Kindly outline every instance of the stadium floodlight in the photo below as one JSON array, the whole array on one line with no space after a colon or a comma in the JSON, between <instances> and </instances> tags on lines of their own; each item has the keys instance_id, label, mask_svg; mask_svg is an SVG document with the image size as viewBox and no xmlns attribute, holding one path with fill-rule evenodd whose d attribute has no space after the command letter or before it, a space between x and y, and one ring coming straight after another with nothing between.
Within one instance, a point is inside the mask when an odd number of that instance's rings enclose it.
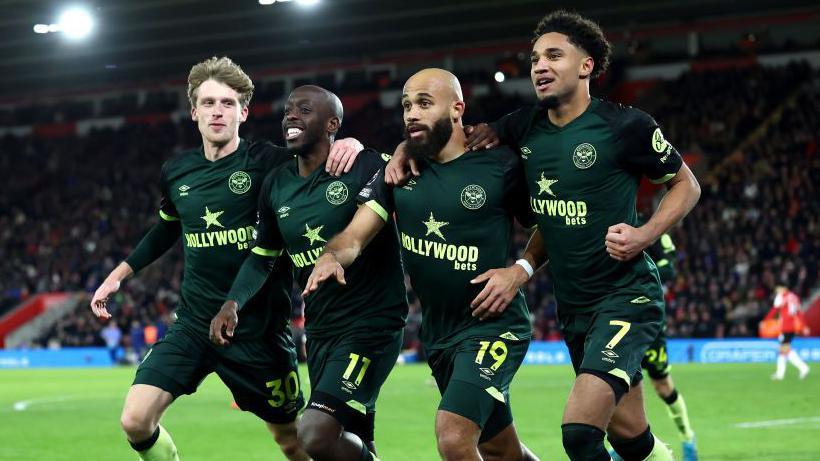
<instances>
[{"instance_id":1,"label":"stadium floodlight","mask_svg":"<svg viewBox=\"0 0 820 461\"><path fill-rule=\"evenodd\" d=\"M296 0L296 3L303 6L312 6L320 2L318 1L320 0Z\"/></svg>"},{"instance_id":2,"label":"stadium floodlight","mask_svg":"<svg viewBox=\"0 0 820 461\"><path fill-rule=\"evenodd\" d=\"M500 83L504 82L506 77L504 73L500 71L496 71L494 75L494 78L496 82Z\"/></svg>"},{"instance_id":3,"label":"stadium floodlight","mask_svg":"<svg viewBox=\"0 0 820 461\"><path fill-rule=\"evenodd\" d=\"M40 34L44 34L49 32L49 25L45 24L35 24L33 27L33 31L36 33Z\"/></svg>"},{"instance_id":4,"label":"stadium floodlight","mask_svg":"<svg viewBox=\"0 0 820 461\"><path fill-rule=\"evenodd\" d=\"M258 3L261 5L271 5L275 3L277 1L275 0L258 0Z\"/></svg>"},{"instance_id":5,"label":"stadium floodlight","mask_svg":"<svg viewBox=\"0 0 820 461\"><path fill-rule=\"evenodd\" d=\"M93 29L94 23L92 16L86 9L79 7L73 7L64 11L60 16L58 22L59 30L63 32L67 38L74 40L82 39L89 35Z\"/></svg>"}]
</instances>

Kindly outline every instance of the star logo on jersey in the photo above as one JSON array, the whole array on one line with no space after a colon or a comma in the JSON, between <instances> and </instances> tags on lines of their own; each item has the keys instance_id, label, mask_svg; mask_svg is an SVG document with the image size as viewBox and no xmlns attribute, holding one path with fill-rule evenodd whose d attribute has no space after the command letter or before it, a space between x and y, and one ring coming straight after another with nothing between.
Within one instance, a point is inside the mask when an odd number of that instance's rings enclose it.
<instances>
[{"instance_id":1,"label":"star logo on jersey","mask_svg":"<svg viewBox=\"0 0 820 461\"><path fill-rule=\"evenodd\" d=\"M302 235L310 240L309 244L312 246L316 241L323 242L328 242L320 236L320 232L324 226L319 226L313 229L310 228L308 224L306 224L306 233Z\"/></svg>"},{"instance_id":2,"label":"star logo on jersey","mask_svg":"<svg viewBox=\"0 0 820 461\"><path fill-rule=\"evenodd\" d=\"M538 195L543 194L541 193L546 193L551 196L555 197L556 196L551 189L551 186L559 181L556 179L549 179L545 178L544 174L542 171L540 179L536 181L537 186L538 184L539 190Z\"/></svg>"},{"instance_id":3,"label":"star logo on jersey","mask_svg":"<svg viewBox=\"0 0 820 461\"><path fill-rule=\"evenodd\" d=\"M442 239L446 241L446 239L441 232L441 228L449 224L449 222L444 222L436 221L434 217L432 211L428 220L423 222L427 229L425 236L431 235L431 233L436 235Z\"/></svg>"},{"instance_id":4,"label":"star logo on jersey","mask_svg":"<svg viewBox=\"0 0 820 461\"><path fill-rule=\"evenodd\" d=\"M213 225L223 228L225 227L220 223L218 219L225 211L219 211L211 212L207 206L205 208L205 215L201 217L205 221L206 225L206 229L210 228L212 224Z\"/></svg>"}]
</instances>

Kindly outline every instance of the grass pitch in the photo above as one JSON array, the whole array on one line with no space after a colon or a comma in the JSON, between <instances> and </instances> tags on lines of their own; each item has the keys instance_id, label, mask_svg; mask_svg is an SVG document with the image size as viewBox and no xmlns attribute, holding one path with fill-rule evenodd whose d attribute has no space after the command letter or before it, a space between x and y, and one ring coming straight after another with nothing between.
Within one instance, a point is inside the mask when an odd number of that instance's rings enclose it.
<instances>
[{"instance_id":1,"label":"grass pitch","mask_svg":"<svg viewBox=\"0 0 820 461\"><path fill-rule=\"evenodd\" d=\"M672 375L687 404L698 441L702 461L756 460L820 461L820 365L802 382L791 367L784 382L770 381L774 364L727 364L723 365L674 365ZM136 460L118 426L122 401L133 376L133 368L0 371L0 460L28 461L87 460ZM182 460L284 460L263 425L253 415L230 409L231 395L214 374L206 380L195 395L180 398L169 410L163 421L178 446ZM428 383L429 369L424 365L396 366L383 389L378 406L376 440L383 461L422 461L438 459L432 425L439 397L436 389ZM572 379L570 367L525 366L521 368L512 387L513 412L522 440L544 460L567 459L561 447L560 419ZM680 442L662 403L647 386L647 410L654 431L680 455Z\"/></svg>"}]
</instances>

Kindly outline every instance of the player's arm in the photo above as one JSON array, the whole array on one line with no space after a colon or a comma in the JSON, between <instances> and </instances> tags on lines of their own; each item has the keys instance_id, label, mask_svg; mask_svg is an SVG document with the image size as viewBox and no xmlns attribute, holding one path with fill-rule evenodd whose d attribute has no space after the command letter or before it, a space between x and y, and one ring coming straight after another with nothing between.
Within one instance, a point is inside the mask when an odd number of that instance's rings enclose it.
<instances>
[{"instance_id":1,"label":"player's arm","mask_svg":"<svg viewBox=\"0 0 820 461\"><path fill-rule=\"evenodd\" d=\"M344 269L353 263L363 250L382 228L388 220L393 207L391 190L387 186L384 179L384 169L380 167L358 194L357 199L360 205L352 220L342 232L331 239L325 247L323 253L317 261L312 272L309 277L302 295L306 296L319 288L320 284L333 277L338 284L346 284L344 277Z\"/></svg>"},{"instance_id":2,"label":"player's arm","mask_svg":"<svg viewBox=\"0 0 820 461\"><path fill-rule=\"evenodd\" d=\"M243 263L219 312L215 315L210 324L209 337L213 343L222 346L228 346L234 335L234 331L238 323L238 313L241 309L262 287L270 274L276 258L280 252L264 250L259 247L255 247Z\"/></svg>"},{"instance_id":3,"label":"player's arm","mask_svg":"<svg viewBox=\"0 0 820 461\"><path fill-rule=\"evenodd\" d=\"M661 201L656 212L645 225L641 227L645 232L646 239L651 242L659 238L688 214L698 201L701 193L700 185L692 172L686 164L682 163L677 173L666 182L667 191Z\"/></svg>"},{"instance_id":4,"label":"player's arm","mask_svg":"<svg viewBox=\"0 0 820 461\"><path fill-rule=\"evenodd\" d=\"M793 312L795 329L795 333L807 336L810 334L810 327L805 323L805 319L800 300L795 294L790 293L784 296L784 301L783 312L787 312L789 313Z\"/></svg>"},{"instance_id":5,"label":"player's arm","mask_svg":"<svg viewBox=\"0 0 820 461\"><path fill-rule=\"evenodd\" d=\"M527 115L530 111L526 108L522 108L504 116L495 122L489 124L483 123L463 127L467 136L465 146L467 150L477 150L495 148L501 144L516 145L527 126ZM386 183L395 186L402 186L407 183L412 176L419 176L421 172L420 165L408 155L405 149L406 141L403 141L396 149L386 168Z\"/></svg>"},{"instance_id":6,"label":"player's arm","mask_svg":"<svg viewBox=\"0 0 820 461\"><path fill-rule=\"evenodd\" d=\"M796 310L795 319L798 325L803 326L800 332L804 336L810 336L811 331L809 325L806 323L804 313L799 305Z\"/></svg>"},{"instance_id":7,"label":"player's arm","mask_svg":"<svg viewBox=\"0 0 820 461\"><path fill-rule=\"evenodd\" d=\"M532 108L528 106L517 110L502 117L494 122L488 123L480 123L473 126L465 126L465 134L467 134L466 147L470 150L488 149L497 147L500 145L508 145L517 148L518 143L525 132L528 126Z\"/></svg>"},{"instance_id":8,"label":"player's arm","mask_svg":"<svg viewBox=\"0 0 820 461\"><path fill-rule=\"evenodd\" d=\"M773 306L762 320L763 321L765 321L773 319L777 314L779 310L779 307L775 305L776 306Z\"/></svg>"},{"instance_id":9,"label":"player's arm","mask_svg":"<svg viewBox=\"0 0 820 461\"><path fill-rule=\"evenodd\" d=\"M406 150L406 141L402 141L396 148L388 163L385 168L385 183L394 186L403 186L413 177L418 177L421 173L420 166L416 160L409 155Z\"/></svg>"},{"instance_id":10,"label":"player's arm","mask_svg":"<svg viewBox=\"0 0 820 461\"><path fill-rule=\"evenodd\" d=\"M344 138L333 142L326 162L326 172L336 176L349 172L357 158L358 155L364 148L361 142L354 138Z\"/></svg>"},{"instance_id":11,"label":"player's arm","mask_svg":"<svg viewBox=\"0 0 820 461\"><path fill-rule=\"evenodd\" d=\"M625 133L631 141L625 151L625 157L620 159L627 169L646 176L655 184L666 184L667 190L655 213L646 224L637 228L625 223L620 223L609 227L605 240L606 249L612 258L621 261L626 261L635 257L689 213L700 197L700 186L693 173L683 161L676 149L664 139L660 129L652 118L640 111L634 118L634 122L626 124Z\"/></svg>"},{"instance_id":12,"label":"player's arm","mask_svg":"<svg viewBox=\"0 0 820 461\"><path fill-rule=\"evenodd\" d=\"M235 329L238 323L238 313L242 308L264 285L274 265L276 258L282 254L283 243L271 205L271 194L273 174L269 174L265 180L260 190L255 244L241 266L222 306L210 323L209 336L213 343L225 347L233 337Z\"/></svg>"},{"instance_id":13,"label":"player's arm","mask_svg":"<svg viewBox=\"0 0 820 461\"><path fill-rule=\"evenodd\" d=\"M466 144L466 148L473 151L494 148L501 144L500 138L496 130L496 124L480 123L479 124L466 126L464 128L465 134L467 135Z\"/></svg>"},{"instance_id":14,"label":"player's arm","mask_svg":"<svg viewBox=\"0 0 820 461\"><path fill-rule=\"evenodd\" d=\"M541 269L548 262L548 254L544 245L543 238L540 230L536 227L534 232L532 233L522 256L531 266L533 269L533 273Z\"/></svg>"},{"instance_id":15,"label":"player's arm","mask_svg":"<svg viewBox=\"0 0 820 461\"><path fill-rule=\"evenodd\" d=\"M365 147L355 138L345 138L334 141L331 146L326 164L326 171L334 176L338 176L349 171L355 162L358 155ZM252 144L252 149L261 149L267 152L269 159L268 168L269 170L277 167L292 160L294 156L287 148L275 145L268 140Z\"/></svg>"},{"instance_id":16,"label":"player's arm","mask_svg":"<svg viewBox=\"0 0 820 461\"><path fill-rule=\"evenodd\" d=\"M107 302L110 296L119 290L122 281L136 273L160 257L174 245L181 235L181 224L176 210L173 204L169 199L165 185L165 166L163 168L161 184L162 196L159 214L161 218L145 235L131 254L113 270L100 285L95 292L90 303L91 310L97 318L107 319L112 316L107 310Z\"/></svg>"},{"instance_id":17,"label":"player's arm","mask_svg":"<svg viewBox=\"0 0 820 461\"><path fill-rule=\"evenodd\" d=\"M306 296L317 290L322 283L331 278L335 279L337 283L345 286L344 269L352 264L375 235L379 232L386 222L379 213L369 206L361 205L349 225L339 234L330 240L326 246L323 253L317 261L308 279L302 296Z\"/></svg>"},{"instance_id":18,"label":"player's arm","mask_svg":"<svg viewBox=\"0 0 820 461\"><path fill-rule=\"evenodd\" d=\"M487 283L471 303L472 315L482 320L500 315L514 298L518 291L547 260L547 254L540 231L535 226L535 219L529 206L529 195L522 165L520 159L509 151L505 154L504 207L524 228L535 229L529 240L522 257L509 267L491 269L471 280L472 284Z\"/></svg>"},{"instance_id":19,"label":"player's arm","mask_svg":"<svg viewBox=\"0 0 820 461\"><path fill-rule=\"evenodd\" d=\"M522 257L509 267L488 270L470 281L474 284L487 282L485 286L471 303L472 316L483 320L501 315L516 295L519 289L531 278L535 271L539 270L547 262L547 255L540 231L536 228L535 232L531 235Z\"/></svg>"}]
</instances>

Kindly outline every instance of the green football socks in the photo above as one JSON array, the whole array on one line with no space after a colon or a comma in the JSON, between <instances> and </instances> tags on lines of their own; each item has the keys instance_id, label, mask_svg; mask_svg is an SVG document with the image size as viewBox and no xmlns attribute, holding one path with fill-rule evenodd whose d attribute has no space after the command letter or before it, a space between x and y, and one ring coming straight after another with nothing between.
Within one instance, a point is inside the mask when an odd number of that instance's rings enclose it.
<instances>
[{"instance_id":1,"label":"green football socks","mask_svg":"<svg viewBox=\"0 0 820 461\"><path fill-rule=\"evenodd\" d=\"M687 408L683 396L678 393L675 389L672 394L665 400L667 404L667 412L675 424L683 441L690 440L695 436L690 424Z\"/></svg>"},{"instance_id":2,"label":"green football socks","mask_svg":"<svg viewBox=\"0 0 820 461\"><path fill-rule=\"evenodd\" d=\"M159 425L154 433L148 440L137 443L131 443L132 448L137 451L139 456L142 461L179 461L177 449L169 433L160 425Z\"/></svg>"}]
</instances>

